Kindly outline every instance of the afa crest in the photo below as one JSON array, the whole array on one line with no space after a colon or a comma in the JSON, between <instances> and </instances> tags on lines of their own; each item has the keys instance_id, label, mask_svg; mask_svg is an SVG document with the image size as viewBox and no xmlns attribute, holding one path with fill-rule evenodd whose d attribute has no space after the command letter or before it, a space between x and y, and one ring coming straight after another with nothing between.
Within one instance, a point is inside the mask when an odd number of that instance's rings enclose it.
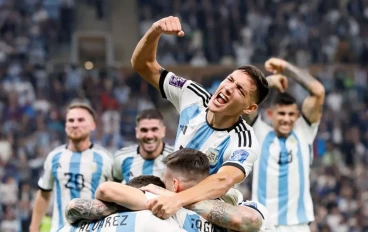
<instances>
[{"instance_id":1,"label":"afa crest","mask_svg":"<svg viewBox=\"0 0 368 232\"><path fill-rule=\"evenodd\" d=\"M219 158L219 151L213 148L209 148L206 153L207 156L209 160L210 165L214 165L218 162Z\"/></svg>"}]
</instances>

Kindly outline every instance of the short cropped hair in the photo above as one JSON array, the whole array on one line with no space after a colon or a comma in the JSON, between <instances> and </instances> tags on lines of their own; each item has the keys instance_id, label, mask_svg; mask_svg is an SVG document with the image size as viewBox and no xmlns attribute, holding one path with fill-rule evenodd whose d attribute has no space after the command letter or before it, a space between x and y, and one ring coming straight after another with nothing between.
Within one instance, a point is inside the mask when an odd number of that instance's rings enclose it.
<instances>
[{"instance_id":1,"label":"short cropped hair","mask_svg":"<svg viewBox=\"0 0 368 232\"><path fill-rule=\"evenodd\" d=\"M168 168L175 172L179 172L185 176L189 180L195 180L201 177L209 175L210 167L208 158L205 154L200 151L188 148L183 148L171 154L164 159L164 162L167 168Z\"/></svg>"},{"instance_id":2,"label":"short cropped hair","mask_svg":"<svg viewBox=\"0 0 368 232\"><path fill-rule=\"evenodd\" d=\"M137 188L140 188L147 185L152 184L165 188L165 185L162 180L158 177L151 175L140 175L142 176L135 177L130 180L127 184L129 186Z\"/></svg>"},{"instance_id":3,"label":"short cropped hair","mask_svg":"<svg viewBox=\"0 0 368 232\"><path fill-rule=\"evenodd\" d=\"M286 92L282 93L279 93L274 99L272 103L273 106L278 105L284 106L285 105L289 105L296 104L296 100L293 96Z\"/></svg>"},{"instance_id":4,"label":"short cropped hair","mask_svg":"<svg viewBox=\"0 0 368 232\"><path fill-rule=\"evenodd\" d=\"M162 123L163 121L163 116L160 111L159 111L155 109L148 109L146 110L142 110L144 111L140 112L136 118L136 124L138 124L141 120L146 119L156 119L161 121Z\"/></svg>"},{"instance_id":5,"label":"short cropped hair","mask_svg":"<svg viewBox=\"0 0 368 232\"><path fill-rule=\"evenodd\" d=\"M67 111L68 112L73 109L79 108L80 109L84 109L89 112L89 113L92 117L95 122L96 122L96 113L89 103L81 101L74 101L68 106Z\"/></svg>"},{"instance_id":6,"label":"short cropped hair","mask_svg":"<svg viewBox=\"0 0 368 232\"><path fill-rule=\"evenodd\" d=\"M268 82L265 76L261 70L254 66L250 65L245 65L243 66L242 66L237 69L250 76L257 88L256 93L254 99L257 105L261 103L265 100L268 95L269 91Z\"/></svg>"}]
</instances>

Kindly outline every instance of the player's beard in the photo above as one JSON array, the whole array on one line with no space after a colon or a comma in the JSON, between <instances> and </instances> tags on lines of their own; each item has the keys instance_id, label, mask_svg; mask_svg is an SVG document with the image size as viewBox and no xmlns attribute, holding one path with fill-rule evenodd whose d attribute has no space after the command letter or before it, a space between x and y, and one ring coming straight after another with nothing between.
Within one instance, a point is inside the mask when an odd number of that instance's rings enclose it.
<instances>
[{"instance_id":1,"label":"player's beard","mask_svg":"<svg viewBox=\"0 0 368 232\"><path fill-rule=\"evenodd\" d=\"M88 133L83 133L77 134L69 133L67 136L69 140L73 142L74 143L78 143L82 141L86 141L84 140L88 139L89 135Z\"/></svg>"}]
</instances>

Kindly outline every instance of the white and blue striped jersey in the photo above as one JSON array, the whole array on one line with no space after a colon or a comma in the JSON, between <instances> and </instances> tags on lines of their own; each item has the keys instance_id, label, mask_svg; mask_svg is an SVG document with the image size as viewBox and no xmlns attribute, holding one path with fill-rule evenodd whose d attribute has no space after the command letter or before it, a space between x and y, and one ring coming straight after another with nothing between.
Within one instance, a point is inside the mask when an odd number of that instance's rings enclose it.
<instances>
[{"instance_id":1,"label":"white and blue striped jersey","mask_svg":"<svg viewBox=\"0 0 368 232\"><path fill-rule=\"evenodd\" d=\"M175 149L171 146L164 143L163 149L160 155L156 158L151 160L147 160L142 157L139 153L139 146L135 145L123 148L116 152L114 156L113 173L114 179L119 182L128 183L132 178L137 177L143 175L153 175L161 178L162 180L165 167L163 161L165 157L172 153Z\"/></svg>"},{"instance_id":2,"label":"white and blue striped jersey","mask_svg":"<svg viewBox=\"0 0 368 232\"><path fill-rule=\"evenodd\" d=\"M199 150L206 154L210 161L210 174L216 173L223 165L229 165L237 167L243 171L248 176L256 159L257 159L260 152L260 148L257 140L252 128L240 117L237 123L231 127L226 129L217 129L208 124L206 117L208 108L207 105L212 95L198 84L194 82L175 75L174 73L164 70L161 75L159 85L162 97L168 99L176 108L180 115L179 123L177 133L175 144L175 150L182 148L190 148Z\"/></svg>"},{"instance_id":3,"label":"white and blue striped jersey","mask_svg":"<svg viewBox=\"0 0 368 232\"><path fill-rule=\"evenodd\" d=\"M102 219L97 221L93 221L81 220L78 224L74 225L67 225L58 232L87 232L91 231L102 232L156 232L183 232L187 231L181 228L180 228L178 223L171 217L165 220L163 220L153 215L151 211L147 210L141 210L143 211L129 212L122 212L113 214Z\"/></svg>"},{"instance_id":4,"label":"white and blue striped jersey","mask_svg":"<svg viewBox=\"0 0 368 232\"><path fill-rule=\"evenodd\" d=\"M108 153L105 149L97 145L93 145L88 149L82 152L74 152L68 149L66 144L58 147L49 153L44 164L44 172L38 182L39 188L44 191L52 191L54 188L54 199L52 225L51 232L56 231L61 228L67 223L64 216L65 209L69 201L75 198L91 199L95 198L95 192L99 184L108 180L112 180L112 155Z\"/></svg>"},{"instance_id":5,"label":"white and blue striped jersey","mask_svg":"<svg viewBox=\"0 0 368 232\"><path fill-rule=\"evenodd\" d=\"M252 190L252 200L259 202L267 207L271 214L271 218L274 225L293 225L307 223L314 220L313 207L310 191L310 180L309 182L310 166L313 158L312 151L312 145L318 129L318 123L310 124L303 116L299 117L295 123L291 134L286 138L281 138L277 137L272 127L267 124L258 116L254 123L253 127L258 139L262 145L260 158L255 162L253 175Z\"/></svg>"}]
</instances>

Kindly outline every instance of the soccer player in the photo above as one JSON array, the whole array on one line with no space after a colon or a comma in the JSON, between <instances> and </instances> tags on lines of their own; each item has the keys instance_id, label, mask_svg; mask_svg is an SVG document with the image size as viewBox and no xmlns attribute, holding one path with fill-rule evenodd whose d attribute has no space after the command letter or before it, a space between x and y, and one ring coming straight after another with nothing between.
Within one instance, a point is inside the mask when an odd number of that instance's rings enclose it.
<instances>
[{"instance_id":1,"label":"soccer player","mask_svg":"<svg viewBox=\"0 0 368 232\"><path fill-rule=\"evenodd\" d=\"M159 177L163 177L164 167L165 167L162 161L167 155L173 152L173 147L163 142L166 130L163 120L163 115L157 110L153 109L149 109L141 112L136 119L136 137L139 144L137 145L126 147L116 152L114 159L113 174L116 181L127 183L133 178L142 175L154 175Z\"/></svg>"},{"instance_id":2,"label":"soccer player","mask_svg":"<svg viewBox=\"0 0 368 232\"><path fill-rule=\"evenodd\" d=\"M52 225L51 232L53 232L63 227L66 222L64 218L64 213L66 205L71 199L78 198L93 199L95 196L95 192L99 184L108 180L112 180L112 156L103 148L97 145L92 144L90 140L90 134L95 128L95 112L88 104L75 102L69 106L67 111L65 129L68 139L68 144L56 148L49 153L44 164L44 172L38 182L39 189L35 199L30 228L31 232L38 231L41 221L47 210L50 200L52 190L55 189L54 200Z\"/></svg>"},{"instance_id":3,"label":"soccer player","mask_svg":"<svg viewBox=\"0 0 368 232\"><path fill-rule=\"evenodd\" d=\"M238 206L233 206L219 200L207 200L188 206L188 208L194 210L181 209L175 214L174 218L179 224L179 226L187 231L215 231L221 229L208 222L209 221L219 226L224 227L238 231L273 231L274 227L269 222L268 211L261 205L254 202L243 202ZM97 198L104 201L94 200L74 199L68 206L66 216L69 222L73 223L81 218L91 220L103 217L119 210L116 206L125 207L134 210L142 210L147 209L146 203L148 198L152 198L153 196L128 186L112 182L106 182L99 187L96 193ZM209 162L205 154L192 149L182 149L168 156L165 162L167 167L164 176L166 189L176 192L183 191L198 183L209 175ZM150 185L144 188L158 194L174 194L160 186ZM118 203L114 207L114 203ZM145 178L145 175L140 178ZM203 218L198 215L199 213Z\"/></svg>"},{"instance_id":4,"label":"soccer player","mask_svg":"<svg viewBox=\"0 0 368 232\"><path fill-rule=\"evenodd\" d=\"M210 161L212 175L194 187L173 196L164 196L153 199L150 203L150 208L155 215L166 218L174 214L180 207L204 200L223 196L233 185L241 182L249 175L254 162L258 157L260 150L258 142L251 127L241 118L241 114L250 114L256 110L259 103L263 101L268 93L268 85L263 73L258 68L249 65L240 67L225 78L212 97L198 83L185 79L163 69L158 63L156 59L157 46L161 34L184 36L179 19L171 16L155 22L139 42L135 49L131 61L133 67L143 78L160 91L162 96L170 101L176 108L180 114L175 150L182 148L192 148L201 151L207 155Z\"/></svg>"},{"instance_id":5,"label":"soccer player","mask_svg":"<svg viewBox=\"0 0 368 232\"><path fill-rule=\"evenodd\" d=\"M253 121L253 127L258 139L262 145L262 149L260 157L255 163L253 175L252 200L259 202L267 207L271 214L271 218L278 231L292 231L305 232L310 231L308 223L314 220L313 209L313 205L310 192L310 184L309 177L312 160L312 144L317 132L325 96L325 90L321 83L308 73L281 59L271 58L264 64L267 70L276 74L268 77L269 86L278 89L281 93L275 98L271 107L267 113L272 122L272 127L267 124L256 114L250 115L249 121ZM288 86L287 77L291 78L301 85L309 92L309 96L304 100L300 114L295 98L285 92Z\"/></svg>"}]
</instances>

